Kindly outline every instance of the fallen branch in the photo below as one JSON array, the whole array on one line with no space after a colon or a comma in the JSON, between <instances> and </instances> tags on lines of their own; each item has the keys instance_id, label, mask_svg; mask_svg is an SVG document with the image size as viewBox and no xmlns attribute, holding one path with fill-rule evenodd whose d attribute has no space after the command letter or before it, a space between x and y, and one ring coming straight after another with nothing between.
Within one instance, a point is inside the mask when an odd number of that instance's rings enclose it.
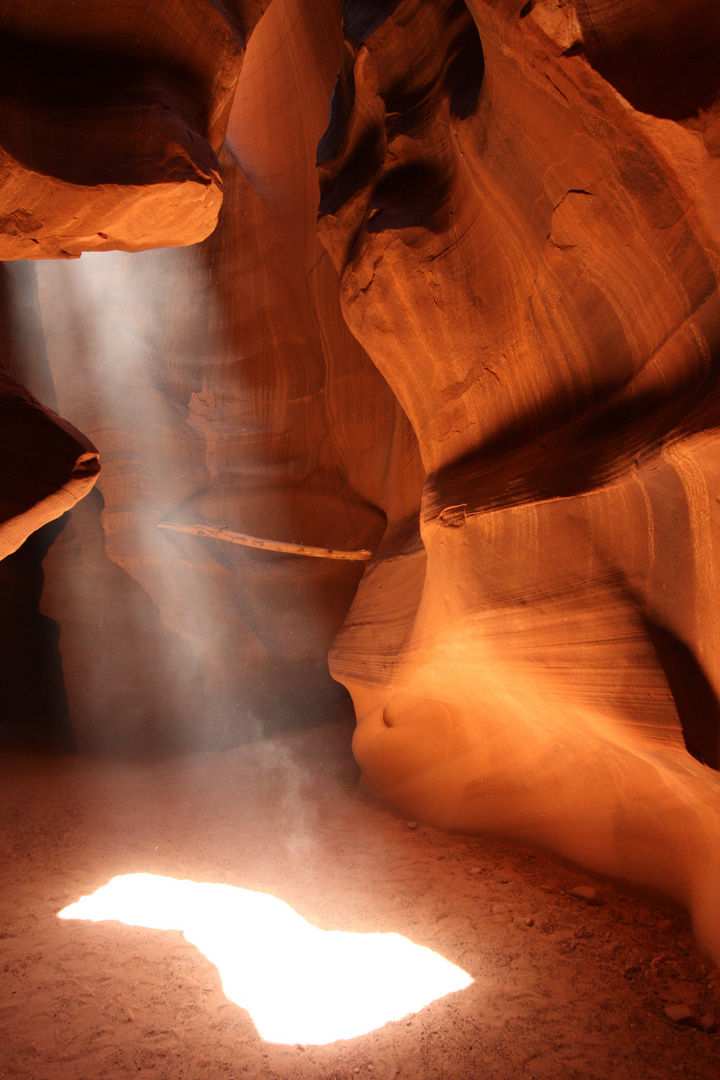
<instances>
[{"instance_id":1,"label":"fallen branch","mask_svg":"<svg viewBox=\"0 0 720 1080\"><path fill-rule=\"evenodd\" d=\"M368 561L372 556L372 552L366 549L348 550L340 550L266 539L232 531L224 527L191 524L187 525L169 522L160 522L157 527L161 528L211 538L258 549L318 558L352 561Z\"/></svg>"}]
</instances>

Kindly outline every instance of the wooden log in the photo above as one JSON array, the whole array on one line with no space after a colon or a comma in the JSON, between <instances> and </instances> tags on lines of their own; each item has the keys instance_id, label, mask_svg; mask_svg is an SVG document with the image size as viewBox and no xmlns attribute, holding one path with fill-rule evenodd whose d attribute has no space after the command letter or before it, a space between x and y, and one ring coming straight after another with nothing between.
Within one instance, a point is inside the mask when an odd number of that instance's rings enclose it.
<instances>
[{"instance_id":1,"label":"wooden log","mask_svg":"<svg viewBox=\"0 0 720 1080\"><path fill-rule=\"evenodd\" d=\"M309 557L351 561L368 561L372 556L372 552L366 549L340 550L261 538L229 530L224 526L215 526L195 524L182 524L170 522L159 522L159 528L222 540L227 542L259 549Z\"/></svg>"}]
</instances>

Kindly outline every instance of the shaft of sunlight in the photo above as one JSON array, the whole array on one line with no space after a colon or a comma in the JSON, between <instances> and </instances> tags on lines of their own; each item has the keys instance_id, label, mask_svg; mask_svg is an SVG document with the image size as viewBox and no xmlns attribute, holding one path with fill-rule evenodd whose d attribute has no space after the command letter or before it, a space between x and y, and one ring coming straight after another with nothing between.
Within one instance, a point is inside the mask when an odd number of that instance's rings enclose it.
<instances>
[{"instance_id":1,"label":"shaft of sunlight","mask_svg":"<svg viewBox=\"0 0 720 1080\"><path fill-rule=\"evenodd\" d=\"M321 930L309 923L286 903L272 896L228 885L201 883L148 874L115 876L107 885L61 910L58 918L96 921L111 920L147 928L180 930L218 969L227 998L249 1012L262 1039L283 1044L321 1044L357 1037L422 1009L436 999L465 988L474 981L467 973L431 950L395 933L357 933Z\"/></svg>"}]
</instances>

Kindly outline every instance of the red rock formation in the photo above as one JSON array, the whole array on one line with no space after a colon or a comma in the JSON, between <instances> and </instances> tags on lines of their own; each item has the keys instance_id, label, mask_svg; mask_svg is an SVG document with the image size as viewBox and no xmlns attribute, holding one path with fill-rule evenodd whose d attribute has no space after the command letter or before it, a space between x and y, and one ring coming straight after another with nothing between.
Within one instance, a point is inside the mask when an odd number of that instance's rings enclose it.
<instances>
[{"instance_id":1,"label":"red rock formation","mask_svg":"<svg viewBox=\"0 0 720 1080\"><path fill-rule=\"evenodd\" d=\"M720 741L718 370L720 339L720 110L717 104L720 15L711 0L550 0L345 0L343 46L336 0L274 0L253 33L230 115L223 169L227 193L219 230L196 251L125 262L117 272L118 294L157 312L155 338L123 344L123 312L99 305L108 350L89 345L91 309L71 294L90 291L93 280L40 272L40 302L61 409L95 437L107 459L102 507L86 502L47 559L46 607L62 624L70 707L90 744L94 695L134 716L131 742L154 724L167 737L167 702L177 670L187 726L215 700L269 703L264 688L318 665L357 581L356 568L246 554L204 538L155 531L161 517L328 548L373 546L389 524L331 653L331 671L352 693L358 717L355 751L368 785L403 811L454 828L489 832L546 847L591 869L660 891L690 907L700 941L719 959ZM173 186L165 232L142 225L143 243L113 233L106 246L184 243L201 232L175 201ZM320 236L340 275L341 322L337 281L316 237L314 154L338 62L330 126L320 141ZM212 141L207 119L190 121L175 59L162 64L184 125ZM88 612L113 612L88 676ZM417 436L425 479L419 523L416 447L401 412L368 362L369 356L392 390ZM155 141L138 176L144 192L165 174ZM207 52L202 34L183 62L207 82ZM219 67L238 58L223 20ZM125 650L117 669L101 664L112 639ZM112 134L112 146L134 145L138 127ZM137 624L145 636L141 658L126 628ZM76 247L99 245L88 224ZM86 586L88 559L97 568L91 597ZM22 117L36 107L16 91Z\"/></svg>"},{"instance_id":2,"label":"red rock formation","mask_svg":"<svg viewBox=\"0 0 720 1080\"><path fill-rule=\"evenodd\" d=\"M233 106L222 164L225 200L217 232L195 249L37 264L38 314L45 335L48 370L60 409L98 442L104 465L99 491L76 511L44 560L43 612L58 623L70 713L79 746L137 750L149 745L233 743L276 726L319 722L348 697L327 672L327 651L349 608L364 564L269 553L157 528L162 520L218 527L277 541L348 550L376 546L388 518L403 518L418 504L422 478L414 437L390 390L345 326L339 307L337 276L315 233L319 193L314 154L323 129L343 42L335 0L310 6L299 1L270 6L250 41Z\"/></svg>"},{"instance_id":3,"label":"red rock formation","mask_svg":"<svg viewBox=\"0 0 720 1080\"><path fill-rule=\"evenodd\" d=\"M93 487L99 471L98 453L90 441L69 423L41 404L13 377L0 360L0 459L2 463L0 482L0 560L16 551L33 532L72 508ZM8 342L6 333L2 351L7 361Z\"/></svg>"},{"instance_id":4,"label":"red rock formation","mask_svg":"<svg viewBox=\"0 0 720 1080\"><path fill-rule=\"evenodd\" d=\"M322 234L342 275L341 296L347 323L392 385L418 436L426 472L419 537L386 536L332 652L331 671L351 689L358 716L355 752L370 785L404 811L453 828L483 830L546 846L595 870L658 889L689 905L702 943L720 956L718 908L720 785L714 772L720 762L720 652L715 613L720 599L720 513L717 499L720 227L718 70L708 43L717 41L718 9L702 2L670 5L661 16L650 3L529 3L477 0L469 4L409 1L386 5L387 20L351 33L329 133L321 146ZM677 49L677 73L693 65L693 81L663 90L656 59Z\"/></svg>"},{"instance_id":5,"label":"red rock formation","mask_svg":"<svg viewBox=\"0 0 720 1080\"><path fill-rule=\"evenodd\" d=\"M49 5L42 0L3 0L0 9L0 257L6 259L78 256L81 251L119 249L134 251L165 245L191 244L206 237L215 226L223 194L218 161L245 43L268 0L231 0L216 4L209 0L169 0L159 6L147 0L60 1Z\"/></svg>"}]
</instances>

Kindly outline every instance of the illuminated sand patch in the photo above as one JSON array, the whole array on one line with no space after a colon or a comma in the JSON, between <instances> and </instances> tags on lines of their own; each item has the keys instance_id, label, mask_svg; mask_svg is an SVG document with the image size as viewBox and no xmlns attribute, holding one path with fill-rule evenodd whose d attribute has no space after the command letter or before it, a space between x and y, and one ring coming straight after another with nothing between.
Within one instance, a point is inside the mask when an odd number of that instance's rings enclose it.
<instances>
[{"instance_id":1,"label":"illuminated sand patch","mask_svg":"<svg viewBox=\"0 0 720 1080\"><path fill-rule=\"evenodd\" d=\"M110 920L153 929L178 930L218 968L226 997L249 1012L261 1037L270 1042L293 1044L321 1044L357 1037L422 1009L436 999L468 987L473 981L467 973L427 948L394 933L356 933L322 930L307 922L287 904L271 896L228 885L201 883L148 874L116 876L104 887L61 910L59 918L95 921Z\"/></svg>"}]
</instances>

